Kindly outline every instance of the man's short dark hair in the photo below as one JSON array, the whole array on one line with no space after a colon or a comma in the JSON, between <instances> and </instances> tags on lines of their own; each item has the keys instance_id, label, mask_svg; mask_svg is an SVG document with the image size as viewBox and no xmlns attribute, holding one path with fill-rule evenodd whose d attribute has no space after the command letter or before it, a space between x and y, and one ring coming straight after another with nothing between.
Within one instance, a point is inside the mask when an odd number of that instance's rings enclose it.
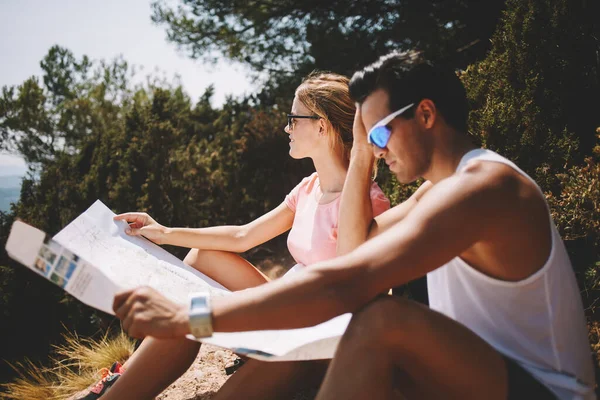
<instances>
[{"instance_id":1,"label":"man's short dark hair","mask_svg":"<svg viewBox=\"0 0 600 400\"><path fill-rule=\"evenodd\" d=\"M468 109L465 88L456 73L451 69L437 66L421 58L418 52L393 52L379 58L376 62L355 73L349 83L350 93L354 101L361 103L372 93L379 89L384 89L389 95L390 113L411 103L418 104L421 100L426 99L432 100L438 111L449 125L461 132L467 132L467 125ZM411 107L402 117L413 118L415 108Z\"/></svg>"}]
</instances>

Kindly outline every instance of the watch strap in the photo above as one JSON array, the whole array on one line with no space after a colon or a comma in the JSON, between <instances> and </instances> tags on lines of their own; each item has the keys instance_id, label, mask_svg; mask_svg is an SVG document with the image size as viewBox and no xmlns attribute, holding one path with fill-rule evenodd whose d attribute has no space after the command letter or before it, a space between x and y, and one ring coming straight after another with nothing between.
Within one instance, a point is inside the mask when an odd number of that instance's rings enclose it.
<instances>
[{"instance_id":1,"label":"watch strap","mask_svg":"<svg viewBox=\"0 0 600 400\"><path fill-rule=\"evenodd\" d=\"M190 294L189 325L191 333L194 337L198 338L211 337L213 332L212 327L212 315L210 303L210 297L209 293L203 292L195 293Z\"/></svg>"}]
</instances>

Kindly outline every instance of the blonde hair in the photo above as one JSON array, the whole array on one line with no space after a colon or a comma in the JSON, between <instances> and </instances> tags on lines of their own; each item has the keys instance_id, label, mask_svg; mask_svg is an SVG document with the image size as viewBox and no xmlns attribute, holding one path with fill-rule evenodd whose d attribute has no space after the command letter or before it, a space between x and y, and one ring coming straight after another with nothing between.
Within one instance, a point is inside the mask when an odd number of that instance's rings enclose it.
<instances>
[{"instance_id":1,"label":"blonde hair","mask_svg":"<svg viewBox=\"0 0 600 400\"><path fill-rule=\"evenodd\" d=\"M312 112L325 120L330 127L333 133L330 137L332 147L341 149L345 161L348 162L353 141L353 124L355 113L355 105L350 96L348 84L350 80L346 77L338 74L328 72L314 71L307 76L296 90L295 94L298 100L303 104Z\"/></svg>"}]
</instances>

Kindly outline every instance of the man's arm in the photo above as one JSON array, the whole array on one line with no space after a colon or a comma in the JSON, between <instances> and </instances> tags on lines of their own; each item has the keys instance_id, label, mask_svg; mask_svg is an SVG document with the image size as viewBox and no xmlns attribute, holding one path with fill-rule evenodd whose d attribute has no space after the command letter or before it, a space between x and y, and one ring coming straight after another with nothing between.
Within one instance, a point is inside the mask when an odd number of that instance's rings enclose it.
<instances>
[{"instance_id":1,"label":"man's arm","mask_svg":"<svg viewBox=\"0 0 600 400\"><path fill-rule=\"evenodd\" d=\"M314 325L346 312L353 312L390 286L397 286L424 275L454 258L478 241L486 238L488 229L507 217L506 210L514 209L518 203L515 184L505 177L478 173L465 173L449 178L433 186L406 217L386 231L346 255L314 265L299 273L294 279L277 281L220 298L215 298L213 304L213 325L215 330L224 332L252 330L297 328ZM136 312L143 316L139 324L124 324L125 329L133 328L138 335L157 335L153 329L153 319L161 320L162 316L150 318L143 305L156 303L143 298L136 299L133 292L114 299L118 317L134 321ZM180 334L187 329L184 317L172 323L171 331ZM135 309L133 317L129 311ZM164 304L165 298L158 303Z\"/></svg>"},{"instance_id":2,"label":"man's arm","mask_svg":"<svg viewBox=\"0 0 600 400\"><path fill-rule=\"evenodd\" d=\"M382 233L406 217L411 210L415 207L421 198L433 185L430 181L426 181L405 201L378 216L374 218L370 226L367 239L372 238Z\"/></svg>"},{"instance_id":3,"label":"man's arm","mask_svg":"<svg viewBox=\"0 0 600 400\"><path fill-rule=\"evenodd\" d=\"M371 145L367 142L365 128L361 116L360 106L357 105L353 128L353 143L349 167L341 195L338 224L337 255L345 255L366 241L373 218L372 206L370 197L371 179L373 172L374 157Z\"/></svg>"}]
</instances>

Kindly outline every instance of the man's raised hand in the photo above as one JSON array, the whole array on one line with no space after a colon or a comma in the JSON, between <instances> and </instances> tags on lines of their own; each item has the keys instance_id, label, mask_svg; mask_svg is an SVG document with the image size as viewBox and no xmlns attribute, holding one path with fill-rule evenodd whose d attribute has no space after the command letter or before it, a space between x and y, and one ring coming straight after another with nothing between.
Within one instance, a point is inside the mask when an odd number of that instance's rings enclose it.
<instances>
[{"instance_id":1,"label":"man's raised hand","mask_svg":"<svg viewBox=\"0 0 600 400\"><path fill-rule=\"evenodd\" d=\"M367 133L362 119L361 108L360 104L356 104L356 111L354 120L353 125L353 149L357 147L361 147L366 148L371 152L371 148L368 142L367 137Z\"/></svg>"}]
</instances>

